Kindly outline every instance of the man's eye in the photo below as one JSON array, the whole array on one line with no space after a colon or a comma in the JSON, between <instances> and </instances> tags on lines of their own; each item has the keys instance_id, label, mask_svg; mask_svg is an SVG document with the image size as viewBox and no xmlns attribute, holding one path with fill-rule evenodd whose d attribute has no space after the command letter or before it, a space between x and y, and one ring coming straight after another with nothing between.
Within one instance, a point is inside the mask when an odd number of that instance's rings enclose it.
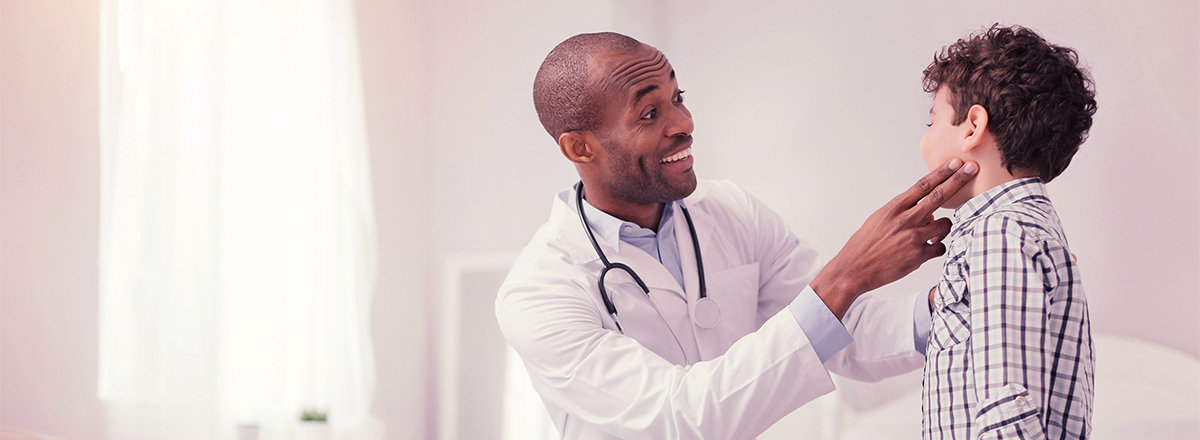
<instances>
[{"instance_id":1,"label":"man's eye","mask_svg":"<svg viewBox=\"0 0 1200 440\"><path fill-rule=\"evenodd\" d=\"M645 114L640 118L644 120L656 118L657 111L656 109L652 109Z\"/></svg>"},{"instance_id":2,"label":"man's eye","mask_svg":"<svg viewBox=\"0 0 1200 440\"><path fill-rule=\"evenodd\" d=\"M675 102L682 103L684 100L683 93L686 92L682 90L678 92L677 92L675 96Z\"/></svg>"},{"instance_id":3,"label":"man's eye","mask_svg":"<svg viewBox=\"0 0 1200 440\"><path fill-rule=\"evenodd\" d=\"M927 127L931 127L932 125L932 123L927 123L926 125Z\"/></svg>"}]
</instances>

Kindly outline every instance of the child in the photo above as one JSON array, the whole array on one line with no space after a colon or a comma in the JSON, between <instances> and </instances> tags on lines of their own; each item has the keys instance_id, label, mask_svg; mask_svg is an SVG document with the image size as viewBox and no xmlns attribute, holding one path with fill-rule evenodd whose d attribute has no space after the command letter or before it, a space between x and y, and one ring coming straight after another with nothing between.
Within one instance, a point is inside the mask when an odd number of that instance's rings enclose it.
<instances>
[{"instance_id":1,"label":"child","mask_svg":"<svg viewBox=\"0 0 1200 440\"><path fill-rule=\"evenodd\" d=\"M926 354L923 394L923 426L925 439L1086 439L1090 433L1094 363L1087 310L1080 273L1044 184L1064 171L1088 133L1096 107L1094 87L1073 49L1052 45L1027 28L994 26L943 48L924 72L924 89L934 95L929 128L921 142L920 151L931 170L954 157L978 162L981 170L975 179L942 206L955 209L942 278L931 294L932 328Z\"/></svg>"}]
</instances>

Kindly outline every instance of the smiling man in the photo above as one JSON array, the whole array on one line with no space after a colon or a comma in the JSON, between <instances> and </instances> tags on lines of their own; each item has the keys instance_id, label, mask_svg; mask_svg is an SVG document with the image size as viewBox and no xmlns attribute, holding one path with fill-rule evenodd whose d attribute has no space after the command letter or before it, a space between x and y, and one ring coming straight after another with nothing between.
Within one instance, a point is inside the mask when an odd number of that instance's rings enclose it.
<instances>
[{"instance_id":1,"label":"smiling man","mask_svg":"<svg viewBox=\"0 0 1200 440\"><path fill-rule=\"evenodd\" d=\"M507 339L521 357L559 432L568 439L653 438L748 438L756 436L791 411L834 388L829 371L863 380L875 380L921 367L930 311L924 291L887 299L863 294L900 278L946 250L940 242L951 229L948 219L933 220L932 212L973 177L977 165L956 161L943 165L873 214L825 266L810 245L791 234L782 218L730 182L698 181L693 168L693 123L671 64L662 52L621 34L580 34L559 44L545 59L534 82L534 102L542 124L577 171L582 181L554 197L551 216L521 253L495 302L498 321Z\"/></svg>"}]
</instances>

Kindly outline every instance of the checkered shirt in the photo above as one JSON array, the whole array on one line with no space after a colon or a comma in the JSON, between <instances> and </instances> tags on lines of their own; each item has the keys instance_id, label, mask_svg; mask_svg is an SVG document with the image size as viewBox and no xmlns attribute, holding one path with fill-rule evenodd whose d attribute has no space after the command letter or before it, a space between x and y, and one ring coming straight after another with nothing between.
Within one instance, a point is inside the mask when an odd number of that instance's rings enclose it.
<instances>
[{"instance_id":1,"label":"checkered shirt","mask_svg":"<svg viewBox=\"0 0 1200 440\"><path fill-rule=\"evenodd\" d=\"M955 211L942 278L934 296L931 333L926 355L923 394L923 438L929 439L1087 439L1091 430L1094 360L1088 313L1078 266L1072 258L1058 217L1039 177L1010 181L973 198Z\"/></svg>"}]
</instances>

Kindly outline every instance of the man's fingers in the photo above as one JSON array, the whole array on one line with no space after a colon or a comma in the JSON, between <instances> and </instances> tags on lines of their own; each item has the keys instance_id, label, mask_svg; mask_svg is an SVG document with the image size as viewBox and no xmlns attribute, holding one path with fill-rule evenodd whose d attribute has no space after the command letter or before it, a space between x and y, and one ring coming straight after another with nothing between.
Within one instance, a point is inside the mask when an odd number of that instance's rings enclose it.
<instances>
[{"instance_id":1,"label":"man's fingers","mask_svg":"<svg viewBox=\"0 0 1200 440\"><path fill-rule=\"evenodd\" d=\"M917 229L919 236L926 239L931 243L939 243L949 234L952 224L948 218L941 218L937 220L932 221L928 224Z\"/></svg>"},{"instance_id":2,"label":"man's fingers","mask_svg":"<svg viewBox=\"0 0 1200 440\"><path fill-rule=\"evenodd\" d=\"M892 201L894 207L898 210L904 210L910 208L925 197L939 185L955 173L961 166L963 162L956 158L918 180L914 185L904 192L896 196Z\"/></svg>"},{"instance_id":3,"label":"man's fingers","mask_svg":"<svg viewBox=\"0 0 1200 440\"><path fill-rule=\"evenodd\" d=\"M929 192L927 196L919 201L911 215L917 218L922 218L931 214L944 204L946 200L955 194L976 176L978 169L978 165L973 162L967 162L965 165L935 188Z\"/></svg>"},{"instance_id":4,"label":"man's fingers","mask_svg":"<svg viewBox=\"0 0 1200 440\"><path fill-rule=\"evenodd\" d=\"M946 247L944 243L940 242L926 245L923 251L923 258L922 262L938 257L946 253Z\"/></svg>"},{"instance_id":5,"label":"man's fingers","mask_svg":"<svg viewBox=\"0 0 1200 440\"><path fill-rule=\"evenodd\" d=\"M947 218L940 218L925 225L917 229L918 236L927 239L922 250L922 262L943 255L946 251L946 247L942 240L949 234L951 227L951 221Z\"/></svg>"}]
</instances>

